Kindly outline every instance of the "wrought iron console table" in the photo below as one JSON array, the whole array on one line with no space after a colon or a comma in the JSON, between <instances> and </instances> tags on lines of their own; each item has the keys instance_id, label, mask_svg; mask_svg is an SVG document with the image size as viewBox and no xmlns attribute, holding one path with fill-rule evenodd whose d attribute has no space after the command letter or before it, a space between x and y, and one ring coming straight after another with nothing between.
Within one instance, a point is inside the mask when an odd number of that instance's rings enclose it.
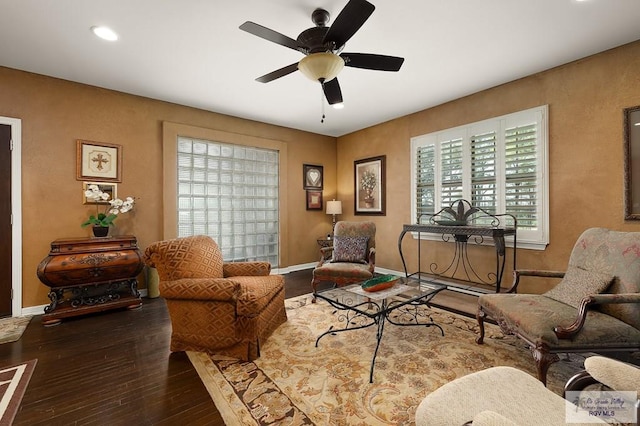
<instances>
[{"instance_id":1,"label":"wrought iron console table","mask_svg":"<svg viewBox=\"0 0 640 426\"><path fill-rule=\"evenodd\" d=\"M476 295L493 291L500 292L500 286L504 272L506 260L506 236L513 236L513 269L516 269L517 219L511 214L493 215L477 207L473 207L467 200L459 200L434 215L424 215L417 219L419 223L421 219L427 223L405 224L398 240L398 247L404 270L406 276L446 285L447 289ZM428 271L421 271L421 233L436 234L441 236L443 242L455 242L453 257L446 266L441 266L434 262L430 263ZM495 272L490 272L484 277L477 272L469 257L467 247L470 242L477 245L485 244L489 238L492 239L495 250L496 267ZM408 271L402 248L402 241L407 232L417 233L418 270L412 273Z\"/></svg>"}]
</instances>

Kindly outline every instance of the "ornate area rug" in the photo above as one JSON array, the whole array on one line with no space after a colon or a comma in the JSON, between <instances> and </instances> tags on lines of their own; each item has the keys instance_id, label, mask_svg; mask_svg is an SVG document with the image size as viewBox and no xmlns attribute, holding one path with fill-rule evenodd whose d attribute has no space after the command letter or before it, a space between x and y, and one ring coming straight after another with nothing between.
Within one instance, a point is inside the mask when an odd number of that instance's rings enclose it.
<instances>
[{"instance_id":1,"label":"ornate area rug","mask_svg":"<svg viewBox=\"0 0 640 426\"><path fill-rule=\"evenodd\" d=\"M37 362L37 358L26 362L8 367L4 367L0 368L0 426L11 425L19 407L32 374Z\"/></svg>"},{"instance_id":2,"label":"ornate area rug","mask_svg":"<svg viewBox=\"0 0 640 426\"><path fill-rule=\"evenodd\" d=\"M23 317L12 317L4 318L0 319L0 344L5 343L13 342L19 340L29 323L32 317L33 316L25 316Z\"/></svg>"},{"instance_id":3,"label":"ornate area rug","mask_svg":"<svg viewBox=\"0 0 640 426\"><path fill-rule=\"evenodd\" d=\"M315 348L316 338L330 327L342 327L337 317L341 314L322 300L312 305L310 294L286 301L288 321L277 329L261 349L261 357L253 362L243 362L223 357L188 351L189 357L227 425L411 425L418 405L425 396L445 383L472 372L499 365L514 366L535 376L535 364L529 350L517 339L502 334L497 326L486 324L485 344L475 344L477 321L437 309L428 310L431 316L445 331L444 338L436 327L401 327L386 323L375 365L373 383L369 383L369 371L376 342L376 326L324 336ZM573 356L550 366L548 377L548 388L560 394L566 380L583 367L584 357Z\"/></svg>"}]
</instances>

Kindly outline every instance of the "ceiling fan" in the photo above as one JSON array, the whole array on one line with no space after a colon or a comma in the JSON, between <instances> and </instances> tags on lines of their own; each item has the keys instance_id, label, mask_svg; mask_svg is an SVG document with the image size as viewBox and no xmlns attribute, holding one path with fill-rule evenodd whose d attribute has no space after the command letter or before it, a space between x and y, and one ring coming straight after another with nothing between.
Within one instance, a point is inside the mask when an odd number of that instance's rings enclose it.
<instances>
[{"instance_id":1,"label":"ceiling fan","mask_svg":"<svg viewBox=\"0 0 640 426\"><path fill-rule=\"evenodd\" d=\"M312 14L311 19L316 26L303 31L295 40L282 34L253 22L248 21L241 25L240 29L267 40L303 53L305 57L300 61L269 73L257 78L258 82L266 83L300 70L303 74L315 81L319 81L322 86L325 97L330 105L341 104L343 100L340 86L336 77L344 66L383 71L398 71L403 64L404 58L399 57L364 53L346 53L342 51L346 43L360 28L375 10L375 6L365 0L350 0L336 18L331 26L327 27L330 16L326 10L318 8Z\"/></svg>"}]
</instances>

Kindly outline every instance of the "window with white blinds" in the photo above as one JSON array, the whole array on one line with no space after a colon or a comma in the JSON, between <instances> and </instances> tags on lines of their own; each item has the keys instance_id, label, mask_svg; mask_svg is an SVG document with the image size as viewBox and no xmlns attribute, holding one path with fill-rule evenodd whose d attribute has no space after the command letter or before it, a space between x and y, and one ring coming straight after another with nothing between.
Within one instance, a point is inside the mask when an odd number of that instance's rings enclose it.
<instances>
[{"instance_id":1,"label":"window with white blinds","mask_svg":"<svg viewBox=\"0 0 640 426\"><path fill-rule=\"evenodd\" d=\"M219 245L225 261L247 261L258 260L270 262L276 268L278 264L279 218L278 209L279 153L275 150L178 137L177 151L178 199L178 237L200 234L211 236Z\"/></svg>"},{"instance_id":2,"label":"window with white blinds","mask_svg":"<svg viewBox=\"0 0 640 426\"><path fill-rule=\"evenodd\" d=\"M544 248L548 242L548 194L547 169L548 135L547 124L548 106L542 106L512 114L413 138L411 142L412 156L412 210L414 223L420 223L420 218L427 214L433 214L457 200L464 199L493 214L510 213L518 219L518 246L529 248Z\"/></svg>"}]
</instances>

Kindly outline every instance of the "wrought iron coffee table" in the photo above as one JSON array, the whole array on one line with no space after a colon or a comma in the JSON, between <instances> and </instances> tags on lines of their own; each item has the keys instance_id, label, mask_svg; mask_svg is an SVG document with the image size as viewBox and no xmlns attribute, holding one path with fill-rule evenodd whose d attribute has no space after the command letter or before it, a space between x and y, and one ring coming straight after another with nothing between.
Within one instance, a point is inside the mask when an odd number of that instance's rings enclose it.
<instances>
[{"instance_id":1,"label":"wrought iron coffee table","mask_svg":"<svg viewBox=\"0 0 640 426\"><path fill-rule=\"evenodd\" d=\"M400 278L391 288L377 292L367 292L361 289L360 284L353 284L348 286L315 292L315 296L326 301L332 306L343 312L338 317L339 321L344 322L344 328L336 328L332 327L317 338L315 346L317 347L321 338L329 334L334 335L339 332L362 329L377 325L377 341L371 364L369 382L372 383L375 361L383 334L385 322L400 326L434 326L440 329L443 337L444 332L441 326L435 323L426 310L420 308L424 306L430 307L429 303L436 294L447 287L439 284L422 282L412 278Z\"/></svg>"}]
</instances>

